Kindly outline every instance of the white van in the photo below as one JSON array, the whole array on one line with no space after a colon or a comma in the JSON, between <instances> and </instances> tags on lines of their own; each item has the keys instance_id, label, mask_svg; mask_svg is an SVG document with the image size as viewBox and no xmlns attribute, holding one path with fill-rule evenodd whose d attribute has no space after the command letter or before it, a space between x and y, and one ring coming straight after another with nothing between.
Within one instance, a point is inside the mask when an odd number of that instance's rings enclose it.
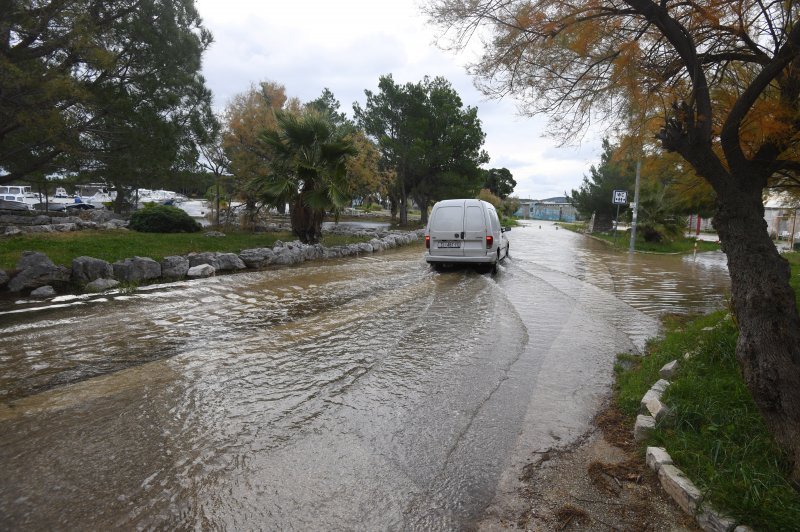
<instances>
[{"instance_id":1,"label":"white van","mask_svg":"<svg viewBox=\"0 0 800 532\"><path fill-rule=\"evenodd\" d=\"M471 264L493 266L508 256L509 244L495 209L490 203L475 199L453 199L438 202L433 206L425 233L425 261L435 266L446 264Z\"/></svg>"}]
</instances>

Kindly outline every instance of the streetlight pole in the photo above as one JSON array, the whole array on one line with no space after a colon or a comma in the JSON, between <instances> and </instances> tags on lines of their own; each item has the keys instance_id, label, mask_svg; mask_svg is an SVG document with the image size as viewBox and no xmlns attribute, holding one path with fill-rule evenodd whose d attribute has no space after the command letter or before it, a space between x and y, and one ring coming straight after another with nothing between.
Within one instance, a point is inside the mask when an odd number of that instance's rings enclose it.
<instances>
[{"instance_id":1,"label":"streetlight pole","mask_svg":"<svg viewBox=\"0 0 800 532\"><path fill-rule=\"evenodd\" d=\"M638 157L636 165L635 185L634 194L634 204L632 214L631 235L630 240L629 253L633 253L635 249L636 232L637 228L637 222L639 199L640 184L641 162L641 157Z\"/></svg>"}]
</instances>

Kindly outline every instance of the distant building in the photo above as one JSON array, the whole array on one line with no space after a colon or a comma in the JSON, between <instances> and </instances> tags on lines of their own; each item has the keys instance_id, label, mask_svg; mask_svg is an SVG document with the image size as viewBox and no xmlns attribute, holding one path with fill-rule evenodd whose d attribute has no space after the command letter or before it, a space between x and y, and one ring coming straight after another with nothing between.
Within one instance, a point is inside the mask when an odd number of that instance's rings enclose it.
<instances>
[{"instance_id":1,"label":"distant building","mask_svg":"<svg viewBox=\"0 0 800 532\"><path fill-rule=\"evenodd\" d=\"M797 200L786 194L777 193L769 196L764 203L765 219L767 226L768 232L773 239L797 240L800 236L800 220L797 220L797 215L800 208Z\"/></svg>"},{"instance_id":2,"label":"distant building","mask_svg":"<svg viewBox=\"0 0 800 532\"><path fill-rule=\"evenodd\" d=\"M566 197L555 197L542 200L520 200L520 207L514 214L515 217L527 219L531 219L555 221L574 222L577 218L577 210L568 201Z\"/></svg>"}]
</instances>

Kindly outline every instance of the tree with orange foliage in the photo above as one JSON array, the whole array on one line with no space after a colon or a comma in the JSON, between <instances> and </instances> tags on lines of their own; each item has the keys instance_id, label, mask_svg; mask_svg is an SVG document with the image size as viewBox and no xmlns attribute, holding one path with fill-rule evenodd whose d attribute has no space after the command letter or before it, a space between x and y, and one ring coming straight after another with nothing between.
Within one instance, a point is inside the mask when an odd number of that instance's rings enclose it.
<instances>
[{"instance_id":1,"label":"tree with orange foliage","mask_svg":"<svg viewBox=\"0 0 800 532\"><path fill-rule=\"evenodd\" d=\"M626 128L643 137L654 133L664 150L679 154L716 192L716 210L713 221L728 259L734 313L740 329L737 352L745 380L771 432L793 457L793 479L800 482L800 317L789 281L790 269L767 234L762 195L775 182L788 186L800 185L800 3L792 1L710 0L703 2L668 0L431 0L428 10L432 21L450 30L455 47L465 45L476 32L485 32L483 55L470 69L487 95L516 95L528 115L544 113L553 117L553 133L566 139L599 121Z\"/></svg>"},{"instance_id":2,"label":"tree with orange foliage","mask_svg":"<svg viewBox=\"0 0 800 532\"><path fill-rule=\"evenodd\" d=\"M292 112L298 112L301 106L297 99L291 99L286 96L284 86L269 80L252 86L249 90L233 97L226 107L223 120L224 126L222 141L224 150L230 162L229 167L234 177L237 194L244 202L250 218L255 211L258 200L258 193L249 185L255 178L262 177L270 172L269 162L260 146L259 136L263 131L276 130L275 112L281 110ZM279 203L276 207L282 212L285 203Z\"/></svg>"}]
</instances>

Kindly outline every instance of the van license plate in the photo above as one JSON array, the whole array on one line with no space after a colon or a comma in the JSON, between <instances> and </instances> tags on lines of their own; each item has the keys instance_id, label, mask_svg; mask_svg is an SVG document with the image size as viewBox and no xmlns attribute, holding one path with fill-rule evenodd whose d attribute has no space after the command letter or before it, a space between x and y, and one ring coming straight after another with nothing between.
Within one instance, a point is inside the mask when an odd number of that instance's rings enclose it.
<instances>
[{"instance_id":1,"label":"van license plate","mask_svg":"<svg viewBox=\"0 0 800 532\"><path fill-rule=\"evenodd\" d=\"M460 248L461 241L439 241L438 244L438 248Z\"/></svg>"}]
</instances>

